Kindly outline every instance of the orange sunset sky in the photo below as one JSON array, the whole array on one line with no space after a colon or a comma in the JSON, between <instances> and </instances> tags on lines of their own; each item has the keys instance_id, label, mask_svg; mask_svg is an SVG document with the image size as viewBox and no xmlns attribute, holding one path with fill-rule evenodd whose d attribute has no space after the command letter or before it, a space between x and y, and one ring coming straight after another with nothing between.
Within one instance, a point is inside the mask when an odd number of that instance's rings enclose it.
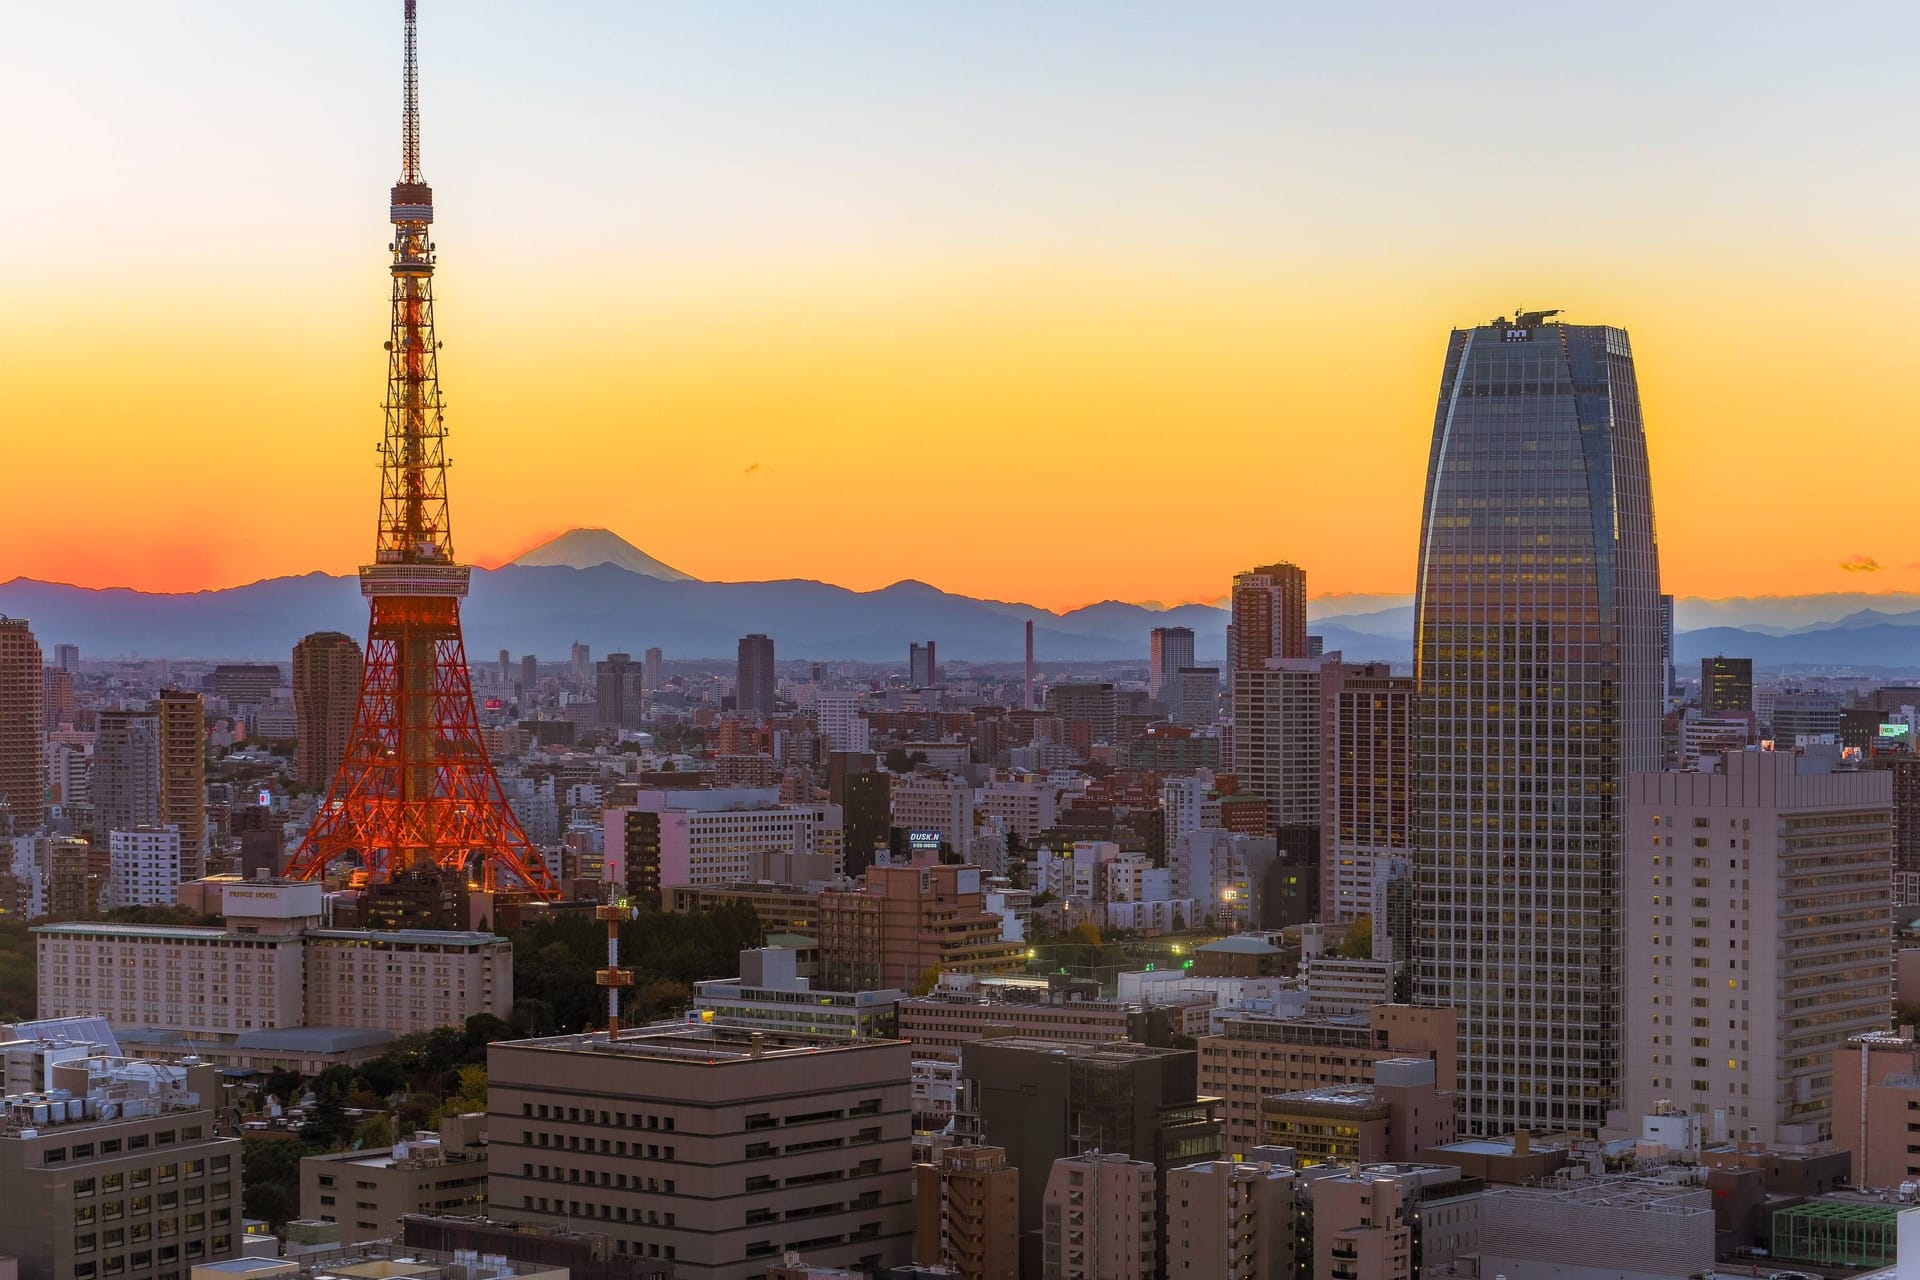
<instances>
[{"instance_id":1,"label":"orange sunset sky","mask_svg":"<svg viewBox=\"0 0 1920 1280\"><path fill-rule=\"evenodd\" d=\"M1447 330L1526 306L1631 330L1645 399L1665 585L1682 596L1920 589L1911 481L1920 326L1917 7L1624 6L1561 13L1380 4L1309 13L1277 5L545 5L421 0L425 171L435 188L455 539L462 557L491 564L571 525L607 526L671 565L706 579L811 577L867 589L912 576L955 591L1067 607L1095 601L1216 599L1234 570L1279 557L1305 564L1315 593L1409 591L1435 388ZM0 22L0 89L15 179L0 209L0 437L11 481L0 509L0 575L184 591L318 569L346 573L372 550L386 314L385 191L396 175L400 0L296 6L103 4L14 6Z\"/></svg>"}]
</instances>

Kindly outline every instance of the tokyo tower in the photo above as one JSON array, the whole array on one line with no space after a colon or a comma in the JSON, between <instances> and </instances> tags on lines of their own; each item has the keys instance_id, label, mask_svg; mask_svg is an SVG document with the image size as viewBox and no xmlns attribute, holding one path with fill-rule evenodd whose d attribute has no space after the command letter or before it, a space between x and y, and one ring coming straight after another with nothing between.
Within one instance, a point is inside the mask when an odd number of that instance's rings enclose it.
<instances>
[{"instance_id":1,"label":"tokyo tower","mask_svg":"<svg viewBox=\"0 0 1920 1280\"><path fill-rule=\"evenodd\" d=\"M404 0L403 174L391 193L391 321L379 520L374 561L358 571L371 616L355 719L341 765L305 838L287 864L289 878L315 880L342 856L358 859L357 883L384 883L401 871L462 871L481 890L557 898L559 888L507 803L480 736L460 624L460 602L469 589L469 568L454 560L447 494L444 426L432 312L432 192L420 174L415 0Z\"/></svg>"}]
</instances>

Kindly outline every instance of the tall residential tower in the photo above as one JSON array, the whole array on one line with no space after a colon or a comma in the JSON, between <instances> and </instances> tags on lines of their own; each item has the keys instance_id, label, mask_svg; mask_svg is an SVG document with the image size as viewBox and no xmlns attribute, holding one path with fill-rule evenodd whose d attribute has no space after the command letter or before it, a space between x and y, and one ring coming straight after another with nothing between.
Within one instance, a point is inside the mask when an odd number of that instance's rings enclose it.
<instances>
[{"instance_id":1,"label":"tall residential tower","mask_svg":"<svg viewBox=\"0 0 1920 1280\"><path fill-rule=\"evenodd\" d=\"M1551 312L1535 312L1452 333L1444 361L1424 504L1416 601L1415 993L1418 1003L1455 1007L1460 1025L1459 1092L1465 1133L1486 1134L1521 1128L1598 1128L1621 1091L1623 824L1627 776L1659 769L1662 701L1660 588L1645 440L1630 342L1624 329L1554 323Z\"/></svg>"},{"instance_id":2,"label":"tall residential tower","mask_svg":"<svg viewBox=\"0 0 1920 1280\"><path fill-rule=\"evenodd\" d=\"M27 834L41 826L45 817L46 772L44 750L45 683L41 649L26 619L0 617L0 800L10 808L16 833Z\"/></svg>"}]
</instances>

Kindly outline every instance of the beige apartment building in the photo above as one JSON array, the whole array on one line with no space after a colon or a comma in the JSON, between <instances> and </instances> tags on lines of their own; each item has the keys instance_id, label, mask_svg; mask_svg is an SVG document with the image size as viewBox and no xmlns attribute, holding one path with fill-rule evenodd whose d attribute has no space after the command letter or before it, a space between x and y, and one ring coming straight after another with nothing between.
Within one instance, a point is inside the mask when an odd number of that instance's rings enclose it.
<instances>
[{"instance_id":1,"label":"beige apartment building","mask_svg":"<svg viewBox=\"0 0 1920 1280\"><path fill-rule=\"evenodd\" d=\"M722 1027L669 1023L625 1029L611 1042L604 1032L499 1043L489 1049L489 1206L492 1216L547 1227L591 1228L610 1237L616 1254L670 1262L682 1280L751 1280L792 1250L818 1265L880 1272L908 1261L912 1251L910 1046L898 1040L785 1037Z\"/></svg>"},{"instance_id":2,"label":"beige apartment building","mask_svg":"<svg viewBox=\"0 0 1920 1280\"><path fill-rule=\"evenodd\" d=\"M922 1267L945 1266L960 1280L1014 1280L1019 1266L1018 1217L1020 1171L1008 1165L1003 1147L964 1145L946 1148L936 1163L915 1165L914 1209L916 1215L913 1262Z\"/></svg>"},{"instance_id":3,"label":"beige apartment building","mask_svg":"<svg viewBox=\"0 0 1920 1280\"><path fill-rule=\"evenodd\" d=\"M180 1280L197 1264L235 1256L241 1233L241 1143L237 1137L220 1135L215 1122L220 1083L212 1066L170 1067L113 1058L95 1058L57 1065L52 1073L57 1094L11 1094L0 1100L0 1239L18 1260L19 1280ZM68 1115L51 1117L55 1099Z\"/></svg>"},{"instance_id":4,"label":"beige apartment building","mask_svg":"<svg viewBox=\"0 0 1920 1280\"><path fill-rule=\"evenodd\" d=\"M1207 1161L1172 1170L1168 1176L1167 1267L1168 1280L1294 1280L1299 1241L1296 1177L1293 1169L1266 1162Z\"/></svg>"},{"instance_id":5,"label":"beige apartment building","mask_svg":"<svg viewBox=\"0 0 1920 1280\"><path fill-rule=\"evenodd\" d=\"M396 1237L402 1231L402 1215L413 1214L471 1216L485 1213L487 1188L486 1114L476 1113L442 1119L438 1133L417 1133L413 1140L382 1149L343 1152L303 1157L300 1163L300 1206L303 1219L338 1224L340 1245Z\"/></svg>"},{"instance_id":6,"label":"beige apartment building","mask_svg":"<svg viewBox=\"0 0 1920 1280\"><path fill-rule=\"evenodd\" d=\"M160 926L75 922L36 926L39 1017L104 1016L114 1027L159 1029L224 1042L249 1032L305 1027L383 1030L401 1035L461 1023L481 1011L505 1018L512 1005L511 942L490 933L420 930L366 931L318 929L324 888L317 883L249 882L224 889L225 922L220 926Z\"/></svg>"},{"instance_id":7,"label":"beige apartment building","mask_svg":"<svg viewBox=\"0 0 1920 1280\"><path fill-rule=\"evenodd\" d=\"M1042 1221L1042 1280L1147 1280L1156 1274L1156 1181L1154 1164L1119 1153L1091 1152L1054 1161L1044 1191Z\"/></svg>"},{"instance_id":8,"label":"beige apartment building","mask_svg":"<svg viewBox=\"0 0 1920 1280\"><path fill-rule=\"evenodd\" d=\"M1853 1036L1886 1028L1892 988L1891 913L1893 842L1891 775L1883 771L1836 771L1822 753L1754 751L1727 755L1718 771L1677 771L1632 776L1627 811L1624 903L1626 1050L1624 1112L1615 1126L1634 1130L1659 1100L1703 1117L1709 1137L1801 1148L1834 1139L1832 1054Z\"/></svg>"},{"instance_id":9,"label":"beige apartment building","mask_svg":"<svg viewBox=\"0 0 1920 1280\"><path fill-rule=\"evenodd\" d=\"M1375 1079L1375 1064L1388 1058L1429 1057L1435 1064L1435 1088L1447 1093L1453 1090L1457 1045L1457 1022L1454 1009L1380 1004L1364 1016L1286 1018L1259 1014L1230 1015L1222 1019L1220 1032L1198 1040L1199 1093L1222 1098L1223 1144L1228 1155L1244 1156L1261 1143L1261 1101L1272 1095L1339 1085L1370 1085Z\"/></svg>"}]
</instances>

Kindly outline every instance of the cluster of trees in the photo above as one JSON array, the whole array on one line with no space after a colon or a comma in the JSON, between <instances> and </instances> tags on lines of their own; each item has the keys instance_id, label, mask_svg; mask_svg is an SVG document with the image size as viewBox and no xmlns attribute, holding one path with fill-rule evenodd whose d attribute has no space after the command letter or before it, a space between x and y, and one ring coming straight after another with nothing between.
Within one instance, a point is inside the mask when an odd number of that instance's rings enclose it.
<instances>
[{"instance_id":1,"label":"cluster of trees","mask_svg":"<svg viewBox=\"0 0 1920 1280\"><path fill-rule=\"evenodd\" d=\"M288 1105L298 1104L309 1090L314 1099L297 1134L243 1138L243 1208L247 1216L266 1219L276 1227L299 1214L299 1161L306 1156L345 1150L385 1147L415 1131L434 1128L442 1116L486 1109L486 1053L488 1044L511 1035L508 1023L488 1013L470 1017L463 1027L446 1027L398 1038L383 1054L357 1066L333 1065L309 1080L289 1070L268 1075L261 1091ZM353 1111L375 1113L356 1122Z\"/></svg>"}]
</instances>

